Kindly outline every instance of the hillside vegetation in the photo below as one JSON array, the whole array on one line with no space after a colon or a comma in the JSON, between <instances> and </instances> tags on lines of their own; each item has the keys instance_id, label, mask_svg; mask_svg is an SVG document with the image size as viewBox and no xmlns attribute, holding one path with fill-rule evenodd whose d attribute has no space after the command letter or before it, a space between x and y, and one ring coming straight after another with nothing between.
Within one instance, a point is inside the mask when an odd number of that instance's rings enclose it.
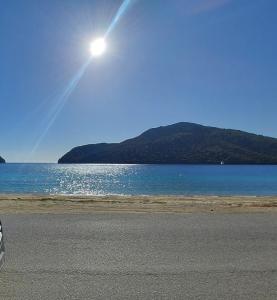
<instances>
[{"instance_id":1,"label":"hillside vegetation","mask_svg":"<svg viewBox=\"0 0 277 300\"><path fill-rule=\"evenodd\" d=\"M118 143L114 143L110 144L106 143L85 145L74 148L63 156L58 163L109 163L164 164L218 164L222 161L228 164L277 164L277 139L249 133L237 130L226 129L204 126L191 123L182 122L176 124L150 129L146 131L137 137Z\"/></svg>"}]
</instances>

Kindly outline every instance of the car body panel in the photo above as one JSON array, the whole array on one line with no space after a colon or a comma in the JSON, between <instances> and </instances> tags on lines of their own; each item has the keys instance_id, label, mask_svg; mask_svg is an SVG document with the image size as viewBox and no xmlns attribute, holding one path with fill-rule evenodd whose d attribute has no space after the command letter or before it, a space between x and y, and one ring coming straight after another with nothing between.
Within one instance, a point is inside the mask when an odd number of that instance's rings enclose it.
<instances>
[{"instance_id":1,"label":"car body panel","mask_svg":"<svg viewBox=\"0 0 277 300\"><path fill-rule=\"evenodd\" d=\"M0 222L0 267L2 266L4 259L5 248L4 243L3 229L1 221Z\"/></svg>"}]
</instances>

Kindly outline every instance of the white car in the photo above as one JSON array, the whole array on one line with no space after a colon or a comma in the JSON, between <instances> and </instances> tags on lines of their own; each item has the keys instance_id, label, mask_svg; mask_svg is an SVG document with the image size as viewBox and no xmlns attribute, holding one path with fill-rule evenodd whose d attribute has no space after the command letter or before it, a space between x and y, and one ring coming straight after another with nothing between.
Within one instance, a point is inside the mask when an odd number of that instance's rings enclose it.
<instances>
[{"instance_id":1,"label":"white car","mask_svg":"<svg viewBox=\"0 0 277 300\"><path fill-rule=\"evenodd\" d=\"M0 268L3 262L5 249L4 244L3 234L3 230L1 220L0 223Z\"/></svg>"}]
</instances>

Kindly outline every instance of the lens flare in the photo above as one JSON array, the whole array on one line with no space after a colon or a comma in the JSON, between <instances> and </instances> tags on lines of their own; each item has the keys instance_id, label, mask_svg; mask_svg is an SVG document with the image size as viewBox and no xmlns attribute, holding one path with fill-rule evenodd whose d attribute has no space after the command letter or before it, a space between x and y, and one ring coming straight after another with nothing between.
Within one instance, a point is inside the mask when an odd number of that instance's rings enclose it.
<instances>
[{"instance_id":1,"label":"lens flare","mask_svg":"<svg viewBox=\"0 0 277 300\"><path fill-rule=\"evenodd\" d=\"M55 104L52 108L49 113L49 117L47 119L47 124L44 130L39 137L36 142L31 152L32 156L36 151L45 137L48 132L55 122L60 113L71 95L78 85L86 70L90 64L93 59L99 57L105 53L107 48L106 39L108 35L112 32L123 16L124 16L128 9L135 0L123 0L122 3L103 37L98 38L93 41L90 45L90 49L91 57L79 70L71 80L65 88L62 93L57 99Z\"/></svg>"},{"instance_id":2,"label":"lens flare","mask_svg":"<svg viewBox=\"0 0 277 300\"><path fill-rule=\"evenodd\" d=\"M55 122L60 113L67 102L69 98L76 88L86 71L91 62L91 57L78 71L69 82L61 94L56 100L54 106L50 109L49 114L46 121L46 126L41 134L38 138L31 152L32 156L36 151L52 126Z\"/></svg>"},{"instance_id":3,"label":"lens flare","mask_svg":"<svg viewBox=\"0 0 277 300\"><path fill-rule=\"evenodd\" d=\"M127 11L130 6L134 1L135 0L124 0L118 10L110 25L107 30L105 36L106 37L111 33L116 26L117 24L123 16Z\"/></svg>"}]
</instances>

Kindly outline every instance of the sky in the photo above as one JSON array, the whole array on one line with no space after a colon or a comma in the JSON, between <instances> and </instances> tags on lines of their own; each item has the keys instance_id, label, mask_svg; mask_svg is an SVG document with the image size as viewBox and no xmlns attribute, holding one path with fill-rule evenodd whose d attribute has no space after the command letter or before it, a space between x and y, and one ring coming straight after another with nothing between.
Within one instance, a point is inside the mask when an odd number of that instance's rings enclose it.
<instances>
[{"instance_id":1,"label":"sky","mask_svg":"<svg viewBox=\"0 0 277 300\"><path fill-rule=\"evenodd\" d=\"M233 128L270 136L277 137L277 77L276 0L134 0L107 38L107 51L102 57L92 60L75 88L54 121L50 123L55 106L70 81L90 57L89 46L93 39L105 34L122 2L121 0L10 0L1 2L0 23L0 154L8 162L54 162L74 146L103 142L118 142L135 136L150 128L184 121L225 128Z\"/></svg>"}]
</instances>

